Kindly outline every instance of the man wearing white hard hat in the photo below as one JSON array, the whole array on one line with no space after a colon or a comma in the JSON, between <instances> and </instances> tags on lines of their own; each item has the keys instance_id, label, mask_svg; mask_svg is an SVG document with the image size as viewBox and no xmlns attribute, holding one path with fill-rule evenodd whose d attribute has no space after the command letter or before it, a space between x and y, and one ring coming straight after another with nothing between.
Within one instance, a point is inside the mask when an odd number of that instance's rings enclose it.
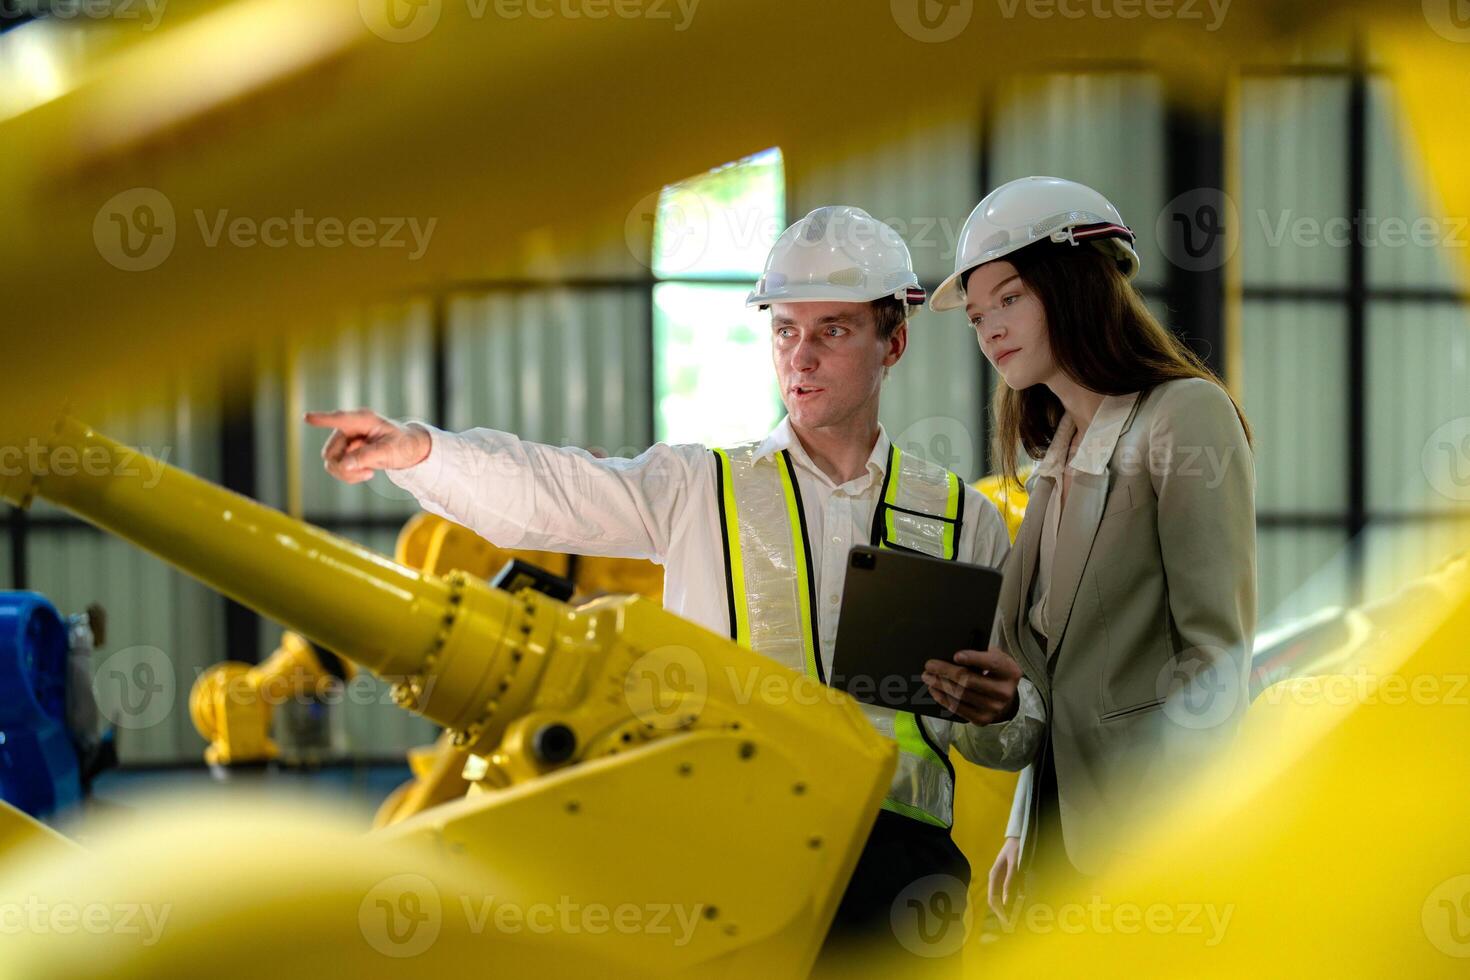
<instances>
[{"instance_id":1,"label":"man wearing white hard hat","mask_svg":"<svg viewBox=\"0 0 1470 980\"><path fill-rule=\"evenodd\" d=\"M1050 898L1103 871L1128 852L1128 840L1181 779L1199 774L1233 732L1246 708L1246 675L1255 617L1255 529L1250 428L1230 393L1190 349L1152 315L1131 281L1140 267L1133 236L1116 208L1098 191L1073 181L1037 176L1009 182L984 197L963 226L954 273L934 292L932 310L964 309L982 351L1001 377L993 410L1001 466L1015 480L1020 455L1039 461L1029 479L1027 509L1006 567L999 606L1002 642L1042 694L1046 721L1016 792L1007 840L991 871L990 902L1001 912L1018 865L1028 872L1028 893Z\"/></svg>"},{"instance_id":2,"label":"man wearing white hard hat","mask_svg":"<svg viewBox=\"0 0 1470 980\"><path fill-rule=\"evenodd\" d=\"M729 448L658 444L634 459L597 459L581 450L530 443L508 433L479 428L456 434L417 424L402 425L368 411L308 413L309 423L336 429L322 451L328 471L349 484L364 481L381 468L426 509L471 528L498 546L649 559L665 565L665 607L823 682L829 677L849 550L855 545L896 545L950 559L997 567L1008 553L1009 537L995 506L955 475L898 449L877 421L883 377L906 351L908 317L925 300L905 244L893 230L857 207L816 208L778 237L747 306L770 310L772 359L788 416L764 438ZM947 875L962 902L969 866L950 838L953 792L950 744L975 763L1018 770L1019 730L1040 725L1036 694L1011 658L991 649L960 652L947 667L961 696L949 704L971 724L951 723L865 705L871 723L898 744L900 759L888 796L838 912L833 934L892 939L888 917L900 892L927 876Z\"/></svg>"}]
</instances>

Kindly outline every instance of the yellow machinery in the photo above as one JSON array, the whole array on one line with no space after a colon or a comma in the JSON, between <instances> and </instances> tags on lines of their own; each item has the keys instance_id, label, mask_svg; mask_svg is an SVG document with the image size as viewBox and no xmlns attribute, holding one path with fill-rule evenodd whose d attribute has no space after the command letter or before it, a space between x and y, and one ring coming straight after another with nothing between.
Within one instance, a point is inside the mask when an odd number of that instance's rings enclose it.
<instances>
[{"instance_id":1,"label":"yellow machinery","mask_svg":"<svg viewBox=\"0 0 1470 980\"><path fill-rule=\"evenodd\" d=\"M465 749L455 745L452 733L444 732L433 744L411 748L406 753L412 778L392 791L379 806L374 816L373 827L380 828L390 826L439 804L463 797L471 785L463 773L470 756Z\"/></svg>"},{"instance_id":2,"label":"yellow machinery","mask_svg":"<svg viewBox=\"0 0 1470 980\"><path fill-rule=\"evenodd\" d=\"M278 759L281 751L270 735L275 707L326 695L334 685L354 677L355 667L288 629L274 653L258 666L228 660L203 671L192 687L189 700L190 716L198 732L209 742L204 757L212 767L259 763ZM408 520L397 539L395 561L441 576L457 570L487 580L510 559L519 558L561 576L571 573L581 599L603 594L639 594L656 601L662 596L663 570L652 562L501 549L459 525L423 511ZM460 775L469 753L445 735L433 745L410 749L408 760L414 779L391 794L380 808L374 825L386 826L436 804L463 796L470 784Z\"/></svg>"},{"instance_id":3,"label":"yellow machinery","mask_svg":"<svg viewBox=\"0 0 1470 980\"><path fill-rule=\"evenodd\" d=\"M353 677L355 667L314 646L298 633L286 631L274 653L258 666L228 660L203 671L191 689L189 702L190 716L198 732L210 743L205 750L206 761L213 766L270 761L279 757L279 747L269 736L275 706L324 695L336 684Z\"/></svg>"},{"instance_id":4,"label":"yellow machinery","mask_svg":"<svg viewBox=\"0 0 1470 980\"><path fill-rule=\"evenodd\" d=\"M542 551L501 549L463 526L426 512L420 512L406 522L396 541L395 560L399 563L440 575L453 571L463 571L488 580L510 560L518 558L571 581L576 589L575 600L580 601L607 594L638 594L653 601L661 601L663 589L663 570L656 564L644 560L570 555Z\"/></svg>"},{"instance_id":5,"label":"yellow machinery","mask_svg":"<svg viewBox=\"0 0 1470 980\"><path fill-rule=\"evenodd\" d=\"M572 580L580 600L603 594L634 594L660 602L663 588L663 569L651 562L630 559L600 558L498 548L468 529L425 511L411 517L398 536L395 549L396 562L441 576L458 570L487 580L510 560L518 558ZM452 735L444 733L433 745L412 748L406 753L413 778L392 792L381 804L374 818L374 827L386 827L432 806L463 796L472 783L462 773L471 756L465 748L455 746Z\"/></svg>"},{"instance_id":6,"label":"yellow machinery","mask_svg":"<svg viewBox=\"0 0 1470 980\"><path fill-rule=\"evenodd\" d=\"M392 973L397 940L426 920L425 901L438 901L433 942L413 953L413 973L456 969L553 976L595 968L600 975L792 976L810 968L891 777L896 755L850 699L636 597L608 597L575 609L530 589L511 595L460 572L443 578L411 569L161 463L146 480L137 467L89 467L68 476L7 471L0 479L0 497L22 506L38 495L164 558L200 580L392 682L395 700L445 727L475 765L472 793L380 831L370 855L328 817L195 814L72 858L34 863L25 844L5 853L0 902L148 901L169 906L174 923L150 946L125 933L31 930L9 938L0 976L63 977L103 960L114 976L255 976L259 936L271 935L273 956L299 975ZM46 447L85 459L136 459L132 451L69 419L52 433ZM246 829L272 838L271 856L243 868L224 841ZM487 901L529 917L518 931L471 913ZM651 920L690 912L688 930L654 929ZM581 918L549 914L532 926L530 911L582 909ZM11 841L42 840L43 834L13 831Z\"/></svg>"},{"instance_id":7,"label":"yellow machinery","mask_svg":"<svg viewBox=\"0 0 1470 980\"><path fill-rule=\"evenodd\" d=\"M1011 540L1014 541L1024 517L1028 496L1024 483L1032 469L1028 465L1017 474L1022 484L1007 481L1003 474L993 474L979 480L973 485L996 506L1006 524Z\"/></svg>"}]
</instances>

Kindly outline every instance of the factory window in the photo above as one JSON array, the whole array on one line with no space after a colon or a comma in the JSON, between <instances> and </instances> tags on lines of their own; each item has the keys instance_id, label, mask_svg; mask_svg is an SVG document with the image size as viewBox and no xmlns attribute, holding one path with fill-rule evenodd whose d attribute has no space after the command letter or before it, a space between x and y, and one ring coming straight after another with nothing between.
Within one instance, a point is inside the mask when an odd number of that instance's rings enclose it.
<instances>
[{"instance_id":1,"label":"factory window","mask_svg":"<svg viewBox=\"0 0 1470 980\"><path fill-rule=\"evenodd\" d=\"M655 439L662 441L725 445L760 437L780 420L782 409L770 359L767 315L744 307L744 299L761 271L768 248L785 223L784 163L779 149L771 149L663 189L658 202L653 237L653 324Z\"/></svg>"},{"instance_id":2,"label":"factory window","mask_svg":"<svg viewBox=\"0 0 1470 980\"><path fill-rule=\"evenodd\" d=\"M1470 543L1470 522L1454 509L1470 495L1461 467L1470 454L1467 309L1454 277L1454 220L1441 218L1415 170L1389 75L1360 52L1342 62L1257 70L1243 80L1239 121L1243 404L1256 425L1258 539L1261 624L1270 628L1331 605L1353 605L1382 598Z\"/></svg>"}]
</instances>

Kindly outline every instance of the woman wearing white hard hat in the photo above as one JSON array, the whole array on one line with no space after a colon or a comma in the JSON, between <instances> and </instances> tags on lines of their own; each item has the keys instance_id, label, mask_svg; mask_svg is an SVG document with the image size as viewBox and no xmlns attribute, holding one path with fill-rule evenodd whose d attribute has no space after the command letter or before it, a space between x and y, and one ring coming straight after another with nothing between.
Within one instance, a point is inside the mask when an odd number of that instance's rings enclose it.
<instances>
[{"instance_id":1,"label":"woman wearing white hard hat","mask_svg":"<svg viewBox=\"0 0 1470 980\"><path fill-rule=\"evenodd\" d=\"M1204 769L1211 750L1231 735L1246 706L1246 674L1256 614L1254 476L1249 425L1220 380L1152 314L1131 282L1140 267L1132 233L1107 198L1083 184L1051 177L1026 177L998 187L976 206L962 230L954 273L939 286L930 304L936 312L963 308L984 354L1002 378L993 403L995 444L1003 473L1014 481L1021 453L1036 461L1025 516L1006 564L999 614L1002 644L1042 695L1040 705L1019 703L1016 710L1045 712L1032 759L1018 786L1005 843L990 874L991 905L1005 904L1016 867L1026 869L1028 895L1053 893L1078 875L1096 875L1127 850L1126 834L1159 808L1161 793L1181 777ZM963 706L967 680L961 667L932 666L936 697L954 710Z\"/></svg>"}]
</instances>

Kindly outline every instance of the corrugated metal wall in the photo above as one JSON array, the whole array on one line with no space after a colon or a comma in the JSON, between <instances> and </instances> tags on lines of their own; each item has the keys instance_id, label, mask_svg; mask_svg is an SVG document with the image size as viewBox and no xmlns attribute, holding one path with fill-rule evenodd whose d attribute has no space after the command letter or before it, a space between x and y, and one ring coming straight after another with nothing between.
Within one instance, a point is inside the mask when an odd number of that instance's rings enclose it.
<instances>
[{"instance_id":1,"label":"corrugated metal wall","mask_svg":"<svg viewBox=\"0 0 1470 980\"><path fill-rule=\"evenodd\" d=\"M129 544L89 527L73 525L58 509L40 501L33 506L28 545L29 588L48 596L64 615L82 611L91 603L100 603L107 612L107 644L94 655L93 666L100 697L117 728L119 756L126 762L168 762L202 753L203 742L195 732L187 712L187 691L200 671L223 657L222 605L214 593ZM219 416L215 407L197 392L206 386L203 379L189 389L159 392L154 399L115 399L91 422L112 436L205 478L219 479Z\"/></svg>"},{"instance_id":2,"label":"corrugated metal wall","mask_svg":"<svg viewBox=\"0 0 1470 980\"><path fill-rule=\"evenodd\" d=\"M427 299L402 304L374 305L353 319L331 345L302 350L298 382L304 407L348 408L368 405L391 417L429 418L433 406L431 306ZM305 514L312 520L392 519L385 524L336 527L337 532L391 556L399 525L418 509L411 496L395 487L380 473L368 485L347 486L327 475L319 455L327 433L310 429L301 444L302 501ZM349 753L376 758L398 755L407 746L433 741L436 727L392 704L385 682L361 677L349 688L340 713ZM276 638L268 635L262 638L272 644Z\"/></svg>"},{"instance_id":3,"label":"corrugated metal wall","mask_svg":"<svg viewBox=\"0 0 1470 980\"><path fill-rule=\"evenodd\" d=\"M1411 145L1412 134L1405 131L1393 100L1392 84L1384 78L1374 78L1368 85L1368 196L1371 214L1378 219L1396 218L1410 224L1442 211L1426 198L1426 179ZM1454 260L1470 247L1470 229L1463 214L1437 226L1429 239L1416 241L1411 234L1407 240L1380 234L1379 243L1368 251L1367 280L1371 286L1406 287L1430 287L1448 290L1462 290Z\"/></svg>"},{"instance_id":4,"label":"corrugated metal wall","mask_svg":"<svg viewBox=\"0 0 1470 980\"><path fill-rule=\"evenodd\" d=\"M650 293L644 288L599 287L574 290L499 291L453 296L448 307L449 385L448 419L440 423L458 429L482 426L514 432L522 437L551 444L601 448L614 456L640 453L651 441L649 322Z\"/></svg>"},{"instance_id":5,"label":"corrugated metal wall","mask_svg":"<svg viewBox=\"0 0 1470 980\"><path fill-rule=\"evenodd\" d=\"M920 280L931 288L952 272L958 235L963 221L978 199L978 139L974 123L932 121L918 115L895 123L902 135L875 148L861 145L846 147L840 161L819 169L801 167L800 161L789 161L792 221L821 204L857 205L894 228L909 245ZM973 334L960 313L935 314L924 310L910 322L908 350L893 369L883 391L881 419L889 434L902 448L951 467L968 479L979 475L985 459L981 372L985 368Z\"/></svg>"},{"instance_id":6,"label":"corrugated metal wall","mask_svg":"<svg viewBox=\"0 0 1470 980\"><path fill-rule=\"evenodd\" d=\"M1142 71L1101 71L1082 74L1057 73L1019 77L999 90L992 106L993 130L990 140L990 188L1027 175L1044 175L1073 179L1092 187L1107 196L1136 235L1141 268L1136 283L1145 293L1150 310L1166 325L1188 328L1172 321L1160 292L1167 275L1154 224L1165 207L1165 122L1163 84L1155 75ZM999 378L992 370L992 387Z\"/></svg>"},{"instance_id":7,"label":"corrugated metal wall","mask_svg":"<svg viewBox=\"0 0 1470 980\"><path fill-rule=\"evenodd\" d=\"M1345 528L1304 523L1343 516L1348 506L1347 313L1342 300L1247 299L1242 307L1241 342L1243 374L1239 388L1244 409L1256 432L1257 510L1303 524L1264 524L1258 534L1259 618L1265 626L1348 600L1347 535ZM1348 81L1340 77L1272 77L1244 80L1241 85L1239 218L1242 277L1245 288L1345 288L1348 249L1314 246L1310 231L1345 213Z\"/></svg>"},{"instance_id":8,"label":"corrugated metal wall","mask_svg":"<svg viewBox=\"0 0 1470 980\"><path fill-rule=\"evenodd\" d=\"M1310 230L1345 214L1347 199L1347 79L1338 77L1245 79L1241 86L1241 186L1239 202L1242 225L1240 246L1243 281L1246 286L1346 286L1348 249L1312 245Z\"/></svg>"},{"instance_id":9,"label":"corrugated metal wall","mask_svg":"<svg viewBox=\"0 0 1470 980\"><path fill-rule=\"evenodd\" d=\"M1164 262L1153 227L1165 204L1164 108L1162 83L1154 74L1138 71L1065 74L1023 77L1002 89L995 103L991 167L991 186L1023 176L1040 174L1077 180L1101 191L1111 200L1137 235L1141 267L1139 285L1156 286L1164 282Z\"/></svg>"}]
</instances>

